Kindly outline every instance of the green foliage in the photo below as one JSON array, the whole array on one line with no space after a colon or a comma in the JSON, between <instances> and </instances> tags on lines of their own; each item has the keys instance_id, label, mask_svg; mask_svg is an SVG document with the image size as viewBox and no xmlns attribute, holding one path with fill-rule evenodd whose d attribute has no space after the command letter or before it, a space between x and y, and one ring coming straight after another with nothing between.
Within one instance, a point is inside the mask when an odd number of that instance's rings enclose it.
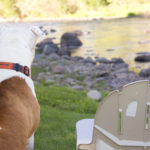
<instances>
[{"instance_id":1,"label":"green foliage","mask_svg":"<svg viewBox=\"0 0 150 150\"><path fill-rule=\"evenodd\" d=\"M150 1L146 0L116 0L37 0L33 1L29 0L0 0L0 16L3 17L17 17L30 19L35 18L42 18L47 19L52 18L77 17L75 18L82 17L112 17L110 16L122 17L131 16L130 12L141 14L150 14L150 9L149 11L150 5Z\"/></svg>"},{"instance_id":2,"label":"green foliage","mask_svg":"<svg viewBox=\"0 0 150 150\"><path fill-rule=\"evenodd\" d=\"M129 12L127 16L129 17L133 17L137 16L137 14L133 12Z\"/></svg>"},{"instance_id":3,"label":"green foliage","mask_svg":"<svg viewBox=\"0 0 150 150\"><path fill-rule=\"evenodd\" d=\"M106 0L84 0L87 5L91 7L96 8L100 7L102 5L106 6L107 5L110 3Z\"/></svg>"},{"instance_id":4,"label":"green foliage","mask_svg":"<svg viewBox=\"0 0 150 150\"><path fill-rule=\"evenodd\" d=\"M2 17L7 17L18 16L17 11L17 9L15 5L15 0L0 0L0 15L4 16Z\"/></svg>"},{"instance_id":5,"label":"green foliage","mask_svg":"<svg viewBox=\"0 0 150 150\"><path fill-rule=\"evenodd\" d=\"M78 9L78 5L71 2L72 1L64 0L59 0L60 6L61 4L61 9L64 13L68 14L72 14L76 13L76 12Z\"/></svg>"}]
</instances>

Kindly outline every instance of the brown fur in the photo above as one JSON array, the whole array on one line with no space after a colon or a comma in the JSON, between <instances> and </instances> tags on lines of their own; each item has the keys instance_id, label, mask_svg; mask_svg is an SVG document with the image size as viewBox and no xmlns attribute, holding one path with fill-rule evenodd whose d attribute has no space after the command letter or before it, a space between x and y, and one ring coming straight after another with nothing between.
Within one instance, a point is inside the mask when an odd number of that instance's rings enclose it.
<instances>
[{"instance_id":1,"label":"brown fur","mask_svg":"<svg viewBox=\"0 0 150 150\"><path fill-rule=\"evenodd\" d=\"M22 79L18 77L13 77L11 78L6 80L0 83L0 128L2 128L2 130L0 130L0 150L25 150L26 148L27 139L32 135L37 128L39 123L40 117L40 110L39 105L36 99L33 95L30 88L29 88L24 79Z\"/></svg>"}]
</instances>

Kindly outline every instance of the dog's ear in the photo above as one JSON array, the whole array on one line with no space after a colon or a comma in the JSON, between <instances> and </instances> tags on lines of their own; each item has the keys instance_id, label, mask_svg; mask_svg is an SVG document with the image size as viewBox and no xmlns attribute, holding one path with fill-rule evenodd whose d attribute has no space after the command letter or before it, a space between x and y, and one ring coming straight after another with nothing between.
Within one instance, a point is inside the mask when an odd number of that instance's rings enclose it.
<instances>
[{"instance_id":1,"label":"dog's ear","mask_svg":"<svg viewBox=\"0 0 150 150\"><path fill-rule=\"evenodd\" d=\"M35 35L38 37L43 38L47 37L46 36L46 34L37 26L30 25L30 28L31 30L34 34Z\"/></svg>"}]
</instances>

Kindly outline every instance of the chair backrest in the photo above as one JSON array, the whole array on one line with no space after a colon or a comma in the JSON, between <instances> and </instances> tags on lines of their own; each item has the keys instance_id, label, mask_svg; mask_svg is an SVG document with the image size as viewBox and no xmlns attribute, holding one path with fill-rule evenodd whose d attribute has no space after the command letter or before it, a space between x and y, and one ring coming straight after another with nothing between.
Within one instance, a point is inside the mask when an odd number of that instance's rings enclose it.
<instances>
[{"instance_id":1,"label":"chair backrest","mask_svg":"<svg viewBox=\"0 0 150 150\"><path fill-rule=\"evenodd\" d=\"M132 146L139 146L146 142L149 142L147 146L150 146L150 93L150 87L148 83L148 81L138 81L124 86L121 91L116 90L106 97L106 98L99 106L96 113L94 127L96 128L106 136L115 142L125 146L126 144ZM131 143L129 142L132 141Z\"/></svg>"}]
</instances>

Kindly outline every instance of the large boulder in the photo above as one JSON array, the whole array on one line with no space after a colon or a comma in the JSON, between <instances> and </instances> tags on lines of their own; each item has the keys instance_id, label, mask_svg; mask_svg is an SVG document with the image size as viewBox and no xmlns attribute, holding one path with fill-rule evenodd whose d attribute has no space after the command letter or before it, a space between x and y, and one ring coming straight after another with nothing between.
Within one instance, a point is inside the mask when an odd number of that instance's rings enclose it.
<instances>
[{"instance_id":1,"label":"large boulder","mask_svg":"<svg viewBox=\"0 0 150 150\"><path fill-rule=\"evenodd\" d=\"M60 46L61 44L61 50L67 52L68 52L69 55L71 55L71 53L75 51L75 50L81 46L82 46L82 43L78 37L78 35L76 33L72 32L68 32L64 33L61 37L61 41Z\"/></svg>"}]
</instances>

